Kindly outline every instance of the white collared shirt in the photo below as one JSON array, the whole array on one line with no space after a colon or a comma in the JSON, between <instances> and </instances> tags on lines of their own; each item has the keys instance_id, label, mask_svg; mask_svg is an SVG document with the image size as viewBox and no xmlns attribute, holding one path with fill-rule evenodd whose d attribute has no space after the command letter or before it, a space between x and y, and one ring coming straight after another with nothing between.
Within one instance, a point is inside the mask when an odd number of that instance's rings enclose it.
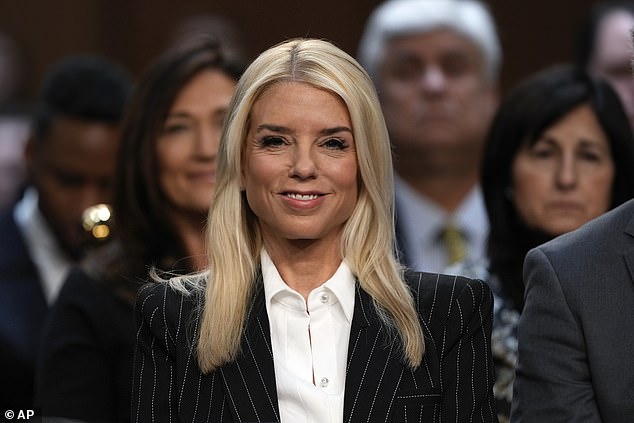
<instances>
[{"instance_id":1,"label":"white collared shirt","mask_svg":"<svg viewBox=\"0 0 634 423\"><path fill-rule=\"evenodd\" d=\"M439 206L423 196L411 187L401 178L395 176L395 192L399 218L402 248L406 251L412 270L432 272L442 272L447 268L448 262L446 250L440 235L448 222L452 222L459 229L464 236L467 244L467 260L477 262L486 259L486 241L489 230L489 224L480 187L476 186L467 196L453 214L449 214Z\"/></svg>"},{"instance_id":2,"label":"white collared shirt","mask_svg":"<svg viewBox=\"0 0 634 423\"><path fill-rule=\"evenodd\" d=\"M306 302L300 294L285 283L266 251L262 250L261 263L267 311L269 320L279 407L282 423L304 422L309 423L341 423L343 419L343 405L349 336L354 311L355 291L355 280L348 266L343 261L333 276L319 287L311 291Z\"/></svg>"},{"instance_id":3,"label":"white collared shirt","mask_svg":"<svg viewBox=\"0 0 634 423\"><path fill-rule=\"evenodd\" d=\"M13 211L16 223L24 239L27 248L39 274L43 292L49 306L54 302L70 270L72 263L59 246L52 232L38 208L38 194L34 188L28 188L21 199L16 205Z\"/></svg>"}]
</instances>

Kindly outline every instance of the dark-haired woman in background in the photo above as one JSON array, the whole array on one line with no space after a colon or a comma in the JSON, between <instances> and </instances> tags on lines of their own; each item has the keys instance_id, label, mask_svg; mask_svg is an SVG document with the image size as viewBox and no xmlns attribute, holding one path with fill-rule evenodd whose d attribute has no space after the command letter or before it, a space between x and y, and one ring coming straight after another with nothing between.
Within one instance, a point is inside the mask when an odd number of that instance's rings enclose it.
<instances>
[{"instance_id":1,"label":"dark-haired woman in background","mask_svg":"<svg viewBox=\"0 0 634 423\"><path fill-rule=\"evenodd\" d=\"M466 263L452 271L489 280L496 296L492 345L496 369L496 384L494 388L500 421L508 421L517 353L517 324L523 305L524 289L522 279L523 260L528 250L561 234L571 231L634 196L634 143L626 115L616 94L606 82L592 78L583 71L571 66L557 66L543 71L524 81L508 94L495 116L484 151L481 181L487 212L492 223L487 247L488 263L474 266Z\"/></svg>"},{"instance_id":2,"label":"dark-haired woman in background","mask_svg":"<svg viewBox=\"0 0 634 423\"><path fill-rule=\"evenodd\" d=\"M135 340L133 304L140 281L146 280L149 266L176 273L196 271L208 265L204 251L204 226L215 183L216 154L226 110L242 70L241 63L225 56L215 44L204 40L198 40L166 52L148 69L132 99L123 132L114 190L113 210L116 221L116 240L88 260L69 277L52 312L44 337L38 368L37 385L37 404L45 415L89 421L129 421L132 361Z\"/></svg>"}]
</instances>

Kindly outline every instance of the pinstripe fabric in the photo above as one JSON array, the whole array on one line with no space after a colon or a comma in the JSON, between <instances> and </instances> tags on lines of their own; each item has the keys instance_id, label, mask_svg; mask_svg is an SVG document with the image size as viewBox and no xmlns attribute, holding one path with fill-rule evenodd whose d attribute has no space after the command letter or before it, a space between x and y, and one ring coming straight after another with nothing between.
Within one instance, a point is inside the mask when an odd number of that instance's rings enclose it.
<instances>
[{"instance_id":1,"label":"pinstripe fabric","mask_svg":"<svg viewBox=\"0 0 634 423\"><path fill-rule=\"evenodd\" d=\"M427 352L420 367L414 372L402 364L396 342L391 341L387 330L380 323L370 297L357 284L354 314L349 344L344 410L344 422L496 422L492 395L493 369L491 365L490 344L492 297L489 288L483 282L451 276L412 272L406 275L415 297L426 341ZM132 422L279 422L279 415L268 322L262 289L255 296L248 316L240 357L210 375L203 375L198 368L191 342L196 332L196 298L183 296L164 285L150 285L140 291L136 309L138 330L133 387Z\"/></svg>"}]
</instances>

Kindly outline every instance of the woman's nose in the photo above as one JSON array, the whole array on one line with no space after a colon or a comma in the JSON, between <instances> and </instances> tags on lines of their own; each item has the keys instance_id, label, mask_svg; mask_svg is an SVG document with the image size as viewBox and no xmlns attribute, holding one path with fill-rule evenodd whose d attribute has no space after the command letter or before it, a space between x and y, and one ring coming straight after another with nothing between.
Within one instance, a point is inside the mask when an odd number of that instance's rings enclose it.
<instances>
[{"instance_id":1,"label":"woman's nose","mask_svg":"<svg viewBox=\"0 0 634 423\"><path fill-rule=\"evenodd\" d=\"M203 157L214 157L216 156L219 144L220 132L209 126L201 125L196 132L194 146L194 148L197 155Z\"/></svg>"},{"instance_id":2,"label":"woman's nose","mask_svg":"<svg viewBox=\"0 0 634 423\"><path fill-rule=\"evenodd\" d=\"M577 183L578 177L578 173L576 167L576 160L572 157L564 156L561 160L558 167L556 177L556 185L562 189L569 189L575 187Z\"/></svg>"},{"instance_id":3,"label":"woman's nose","mask_svg":"<svg viewBox=\"0 0 634 423\"><path fill-rule=\"evenodd\" d=\"M292 159L291 172L291 177L302 179L314 178L317 174L317 168L311 148L309 147L298 145L295 149Z\"/></svg>"}]
</instances>

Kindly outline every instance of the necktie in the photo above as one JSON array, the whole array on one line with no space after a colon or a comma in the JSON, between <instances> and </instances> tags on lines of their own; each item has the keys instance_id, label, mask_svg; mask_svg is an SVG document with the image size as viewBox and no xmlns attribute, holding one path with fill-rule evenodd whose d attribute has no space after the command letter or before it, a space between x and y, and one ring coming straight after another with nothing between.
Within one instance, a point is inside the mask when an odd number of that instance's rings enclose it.
<instances>
[{"instance_id":1,"label":"necktie","mask_svg":"<svg viewBox=\"0 0 634 423\"><path fill-rule=\"evenodd\" d=\"M442 239L445 245L447 255L448 265L453 264L465 258L466 254L466 245L464 237L458 228L452 223L448 223L445 227L442 233Z\"/></svg>"}]
</instances>

